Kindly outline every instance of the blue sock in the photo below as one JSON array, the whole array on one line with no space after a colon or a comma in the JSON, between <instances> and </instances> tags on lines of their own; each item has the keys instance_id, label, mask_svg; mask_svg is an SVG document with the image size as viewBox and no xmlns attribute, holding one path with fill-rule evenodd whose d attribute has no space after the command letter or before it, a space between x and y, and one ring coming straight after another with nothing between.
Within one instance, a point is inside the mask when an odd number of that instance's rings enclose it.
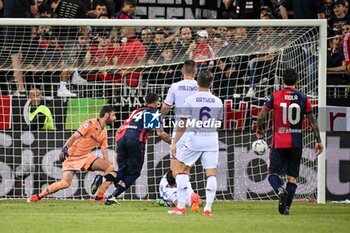
<instances>
[{"instance_id":1,"label":"blue sock","mask_svg":"<svg viewBox=\"0 0 350 233\"><path fill-rule=\"evenodd\" d=\"M287 201L286 205L290 207L292 203L297 187L298 186L294 183L292 183L288 182L286 186L286 191L288 192Z\"/></svg>"},{"instance_id":2,"label":"blue sock","mask_svg":"<svg viewBox=\"0 0 350 233\"><path fill-rule=\"evenodd\" d=\"M274 174L273 174L269 176L268 179L269 182L272 187L276 193L278 193L280 188L282 187L282 184L281 180L278 175Z\"/></svg>"}]
</instances>

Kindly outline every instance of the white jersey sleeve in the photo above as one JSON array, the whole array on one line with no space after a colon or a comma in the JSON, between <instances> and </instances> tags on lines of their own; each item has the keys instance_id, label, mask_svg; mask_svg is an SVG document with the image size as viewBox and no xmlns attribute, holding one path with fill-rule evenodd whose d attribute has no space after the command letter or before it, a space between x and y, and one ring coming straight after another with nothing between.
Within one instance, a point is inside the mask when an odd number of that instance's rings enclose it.
<instances>
[{"instance_id":1,"label":"white jersey sleeve","mask_svg":"<svg viewBox=\"0 0 350 233\"><path fill-rule=\"evenodd\" d=\"M171 106L173 106L175 102L175 95L174 88L175 90L174 85L175 84L172 84L169 89L166 97L164 101L165 104Z\"/></svg>"}]
</instances>

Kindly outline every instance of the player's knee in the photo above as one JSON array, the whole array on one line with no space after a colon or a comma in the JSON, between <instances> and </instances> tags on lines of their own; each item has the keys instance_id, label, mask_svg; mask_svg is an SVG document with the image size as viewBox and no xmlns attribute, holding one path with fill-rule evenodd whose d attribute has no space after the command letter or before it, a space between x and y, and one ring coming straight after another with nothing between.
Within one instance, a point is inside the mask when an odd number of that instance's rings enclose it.
<instances>
[{"instance_id":1,"label":"player's knee","mask_svg":"<svg viewBox=\"0 0 350 233\"><path fill-rule=\"evenodd\" d=\"M62 180L60 181L62 189L65 189L69 187L71 183L65 180Z\"/></svg>"},{"instance_id":2,"label":"player's knee","mask_svg":"<svg viewBox=\"0 0 350 233\"><path fill-rule=\"evenodd\" d=\"M106 179L106 181L114 182L117 176L117 173L115 171L111 171L113 172L107 173L105 176L104 174L104 178Z\"/></svg>"},{"instance_id":3,"label":"player's knee","mask_svg":"<svg viewBox=\"0 0 350 233\"><path fill-rule=\"evenodd\" d=\"M296 184L297 183L297 179L294 177L290 176L289 175L287 179L289 183L293 183Z\"/></svg>"},{"instance_id":4,"label":"player's knee","mask_svg":"<svg viewBox=\"0 0 350 233\"><path fill-rule=\"evenodd\" d=\"M114 165L112 165L108 166L108 167L105 171L105 173L110 173L115 171L115 169Z\"/></svg>"},{"instance_id":5,"label":"player's knee","mask_svg":"<svg viewBox=\"0 0 350 233\"><path fill-rule=\"evenodd\" d=\"M206 169L206 171L205 172L207 177L214 176L216 176L216 169Z\"/></svg>"},{"instance_id":6,"label":"player's knee","mask_svg":"<svg viewBox=\"0 0 350 233\"><path fill-rule=\"evenodd\" d=\"M279 177L279 175L275 173L271 173L273 174L269 174L268 179L270 179L276 176Z\"/></svg>"}]
</instances>

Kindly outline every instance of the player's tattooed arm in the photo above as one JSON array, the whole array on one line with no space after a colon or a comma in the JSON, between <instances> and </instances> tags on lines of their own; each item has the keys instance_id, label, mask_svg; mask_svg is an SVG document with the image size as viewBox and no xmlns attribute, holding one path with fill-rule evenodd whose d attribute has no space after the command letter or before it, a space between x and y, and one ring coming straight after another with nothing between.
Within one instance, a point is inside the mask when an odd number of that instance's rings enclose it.
<instances>
[{"instance_id":1,"label":"player's tattooed arm","mask_svg":"<svg viewBox=\"0 0 350 233\"><path fill-rule=\"evenodd\" d=\"M321 143L320 131L318 125L316 121L315 115L311 112L307 114L307 118L309 122L310 126L312 129L314 133L315 139L317 143Z\"/></svg>"},{"instance_id":2,"label":"player's tattooed arm","mask_svg":"<svg viewBox=\"0 0 350 233\"><path fill-rule=\"evenodd\" d=\"M166 142L166 143L171 144L172 140L172 138L165 132L161 129L157 129L156 132L159 137Z\"/></svg>"},{"instance_id":3,"label":"player's tattooed arm","mask_svg":"<svg viewBox=\"0 0 350 233\"><path fill-rule=\"evenodd\" d=\"M263 139L265 135L264 136L264 131L263 127L264 123L266 117L269 112L267 109L263 108L262 109L259 113L257 119L257 126L256 135L258 139Z\"/></svg>"}]
</instances>

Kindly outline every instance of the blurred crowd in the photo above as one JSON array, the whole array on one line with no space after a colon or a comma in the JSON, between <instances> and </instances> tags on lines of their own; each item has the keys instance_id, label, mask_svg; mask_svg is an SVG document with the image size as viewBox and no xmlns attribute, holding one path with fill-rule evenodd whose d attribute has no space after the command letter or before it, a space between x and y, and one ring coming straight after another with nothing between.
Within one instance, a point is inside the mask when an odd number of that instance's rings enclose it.
<instances>
[{"instance_id":1,"label":"blurred crowd","mask_svg":"<svg viewBox=\"0 0 350 233\"><path fill-rule=\"evenodd\" d=\"M230 97L237 93L247 97L253 97L266 94L266 89L260 94L256 84L264 84L268 87L274 87L278 70L277 57L277 51L280 46L285 46L290 42L289 38L298 32L279 31L275 28L219 27L196 28L184 27L179 28L153 27L136 28L128 27L53 27L49 26L23 27L8 26L1 28L0 63L0 78L1 92L20 96L24 96L34 86L44 89L44 94L65 97L75 97L79 94L70 87L69 83L76 85L85 85L95 83L119 83L136 88L143 81L152 84L170 84L181 79L181 62L189 58L196 61L198 69L209 69L215 74L215 80L213 90L220 97ZM334 85L349 83L350 66L346 61L347 52L343 49L344 39L350 30L349 1L345 0L223 0L218 2L217 19L259 19L263 20L278 19L328 19L328 29L327 68L328 72L327 83ZM99 20L108 20L134 19L138 1L130 0L121 1L117 0L0 0L1 17L10 18L87 18ZM309 67L314 68L315 77L307 77L307 83L317 76L317 66L313 63L312 46L303 46L298 50L303 58L307 58L304 70L306 76ZM51 89L43 84L57 83L57 89ZM304 40L316 40L314 31ZM309 92L315 88L306 86L304 91ZM10 67L11 73L5 70Z\"/></svg>"}]
</instances>

